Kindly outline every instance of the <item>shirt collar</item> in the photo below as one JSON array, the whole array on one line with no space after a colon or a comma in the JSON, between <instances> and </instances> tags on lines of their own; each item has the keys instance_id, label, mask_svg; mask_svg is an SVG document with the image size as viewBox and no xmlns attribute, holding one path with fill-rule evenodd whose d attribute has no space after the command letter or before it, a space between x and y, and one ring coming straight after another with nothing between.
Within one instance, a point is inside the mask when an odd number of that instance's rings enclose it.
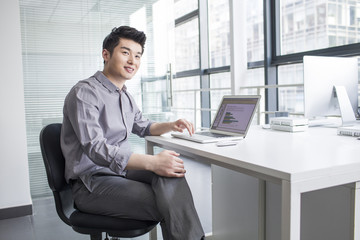
<instances>
[{"instance_id":1,"label":"shirt collar","mask_svg":"<svg viewBox=\"0 0 360 240\"><path fill-rule=\"evenodd\" d=\"M101 71L97 71L94 75L95 78L106 88L111 92L122 91L126 92L127 88L125 85L124 85L122 89L118 89L118 87L113 84Z\"/></svg>"}]
</instances>

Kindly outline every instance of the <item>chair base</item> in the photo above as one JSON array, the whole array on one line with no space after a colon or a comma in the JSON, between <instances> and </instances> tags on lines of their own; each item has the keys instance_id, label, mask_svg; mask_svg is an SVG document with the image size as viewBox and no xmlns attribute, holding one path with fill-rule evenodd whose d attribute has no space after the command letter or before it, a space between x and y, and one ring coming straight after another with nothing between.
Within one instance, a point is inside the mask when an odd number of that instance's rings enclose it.
<instances>
[{"instance_id":1,"label":"chair base","mask_svg":"<svg viewBox=\"0 0 360 240\"><path fill-rule=\"evenodd\" d=\"M91 234L90 236L90 240L102 240L102 233L99 233L95 234Z\"/></svg>"},{"instance_id":2,"label":"chair base","mask_svg":"<svg viewBox=\"0 0 360 240\"><path fill-rule=\"evenodd\" d=\"M70 224L75 231L84 234L89 234L95 236L102 232L106 232L111 236L116 237L131 238L140 236L152 230L158 223L153 221L142 221L138 220L117 218L108 216L97 215L81 212L78 209L71 214L70 219Z\"/></svg>"}]
</instances>

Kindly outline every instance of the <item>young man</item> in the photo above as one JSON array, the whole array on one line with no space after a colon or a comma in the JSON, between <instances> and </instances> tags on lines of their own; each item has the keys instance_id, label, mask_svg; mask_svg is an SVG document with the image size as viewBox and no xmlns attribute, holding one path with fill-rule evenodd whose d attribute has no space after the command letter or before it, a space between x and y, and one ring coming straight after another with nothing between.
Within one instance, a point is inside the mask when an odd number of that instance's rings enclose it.
<instances>
[{"instance_id":1,"label":"young man","mask_svg":"<svg viewBox=\"0 0 360 240\"><path fill-rule=\"evenodd\" d=\"M194 131L194 126L183 118L173 122L159 123L148 120L143 117L133 98L127 91L125 83L133 77L139 68L146 38L145 34L131 27L123 26L115 29L104 39L102 55L104 60L104 69L95 73L92 77L77 83L70 91L65 100L63 112L64 116L61 135L61 146L66 161L65 172L66 179L71 183L75 203L79 210L86 212L133 219L159 221L161 224L164 240L198 240L203 238L204 233L195 208L190 190L184 177L186 171L178 153L166 150L156 155L149 155L132 153L128 139L131 132L142 137L149 135L159 135L171 131L180 131L187 130L191 135Z\"/></svg>"}]
</instances>

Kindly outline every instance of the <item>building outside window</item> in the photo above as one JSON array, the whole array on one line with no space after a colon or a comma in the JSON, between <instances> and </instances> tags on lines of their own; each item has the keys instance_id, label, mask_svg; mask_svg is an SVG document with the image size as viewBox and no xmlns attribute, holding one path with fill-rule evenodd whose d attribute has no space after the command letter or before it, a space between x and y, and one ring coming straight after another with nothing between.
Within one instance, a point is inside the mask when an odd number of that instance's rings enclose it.
<instances>
[{"instance_id":1,"label":"building outside window","mask_svg":"<svg viewBox=\"0 0 360 240\"><path fill-rule=\"evenodd\" d=\"M303 86L303 67L301 63L302 59L301 54L306 53L309 55L318 53L313 51L323 50L323 54L330 55L326 53L327 49L360 42L360 26L359 22L360 16L360 1L354 1L342 0L338 1L328 0L279 0L273 2L279 9L279 16L275 16L278 20L279 24L274 31L276 35L274 39L276 48L275 57L280 56L284 59L288 56L294 56L295 60L278 60L279 63L271 63L278 68L276 72L278 111L287 111L291 114L296 115L302 115L304 111ZM260 93L264 86L264 82L262 69L264 65L255 63L264 59L263 51L264 43L263 16L262 5L263 1L247 1L248 7L247 15L248 32L247 30L249 71L247 79L248 93L252 85L254 93L256 88ZM345 55L349 55L341 52L335 53L340 56Z\"/></svg>"}]
</instances>

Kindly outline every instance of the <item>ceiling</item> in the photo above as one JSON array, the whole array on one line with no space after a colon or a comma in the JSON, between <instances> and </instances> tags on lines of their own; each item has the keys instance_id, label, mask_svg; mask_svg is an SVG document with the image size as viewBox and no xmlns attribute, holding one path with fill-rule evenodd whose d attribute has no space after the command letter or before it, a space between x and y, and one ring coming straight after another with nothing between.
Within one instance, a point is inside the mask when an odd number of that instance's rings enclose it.
<instances>
[{"instance_id":1,"label":"ceiling","mask_svg":"<svg viewBox=\"0 0 360 240\"><path fill-rule=\"evenodd\" d=\"M62 22L67 22L76 24L85 23L91 23L94 21L98 22L99 17L101 17L101 21L103 22L111 18L127 18L132 14L146 5L155 3L160 0L137 0L135 1L121 0L47 0L20 0L21 15L27 16L27 21L32 20L32 21L54 23L61 21Z\"/></svg>"}]
</instances>

